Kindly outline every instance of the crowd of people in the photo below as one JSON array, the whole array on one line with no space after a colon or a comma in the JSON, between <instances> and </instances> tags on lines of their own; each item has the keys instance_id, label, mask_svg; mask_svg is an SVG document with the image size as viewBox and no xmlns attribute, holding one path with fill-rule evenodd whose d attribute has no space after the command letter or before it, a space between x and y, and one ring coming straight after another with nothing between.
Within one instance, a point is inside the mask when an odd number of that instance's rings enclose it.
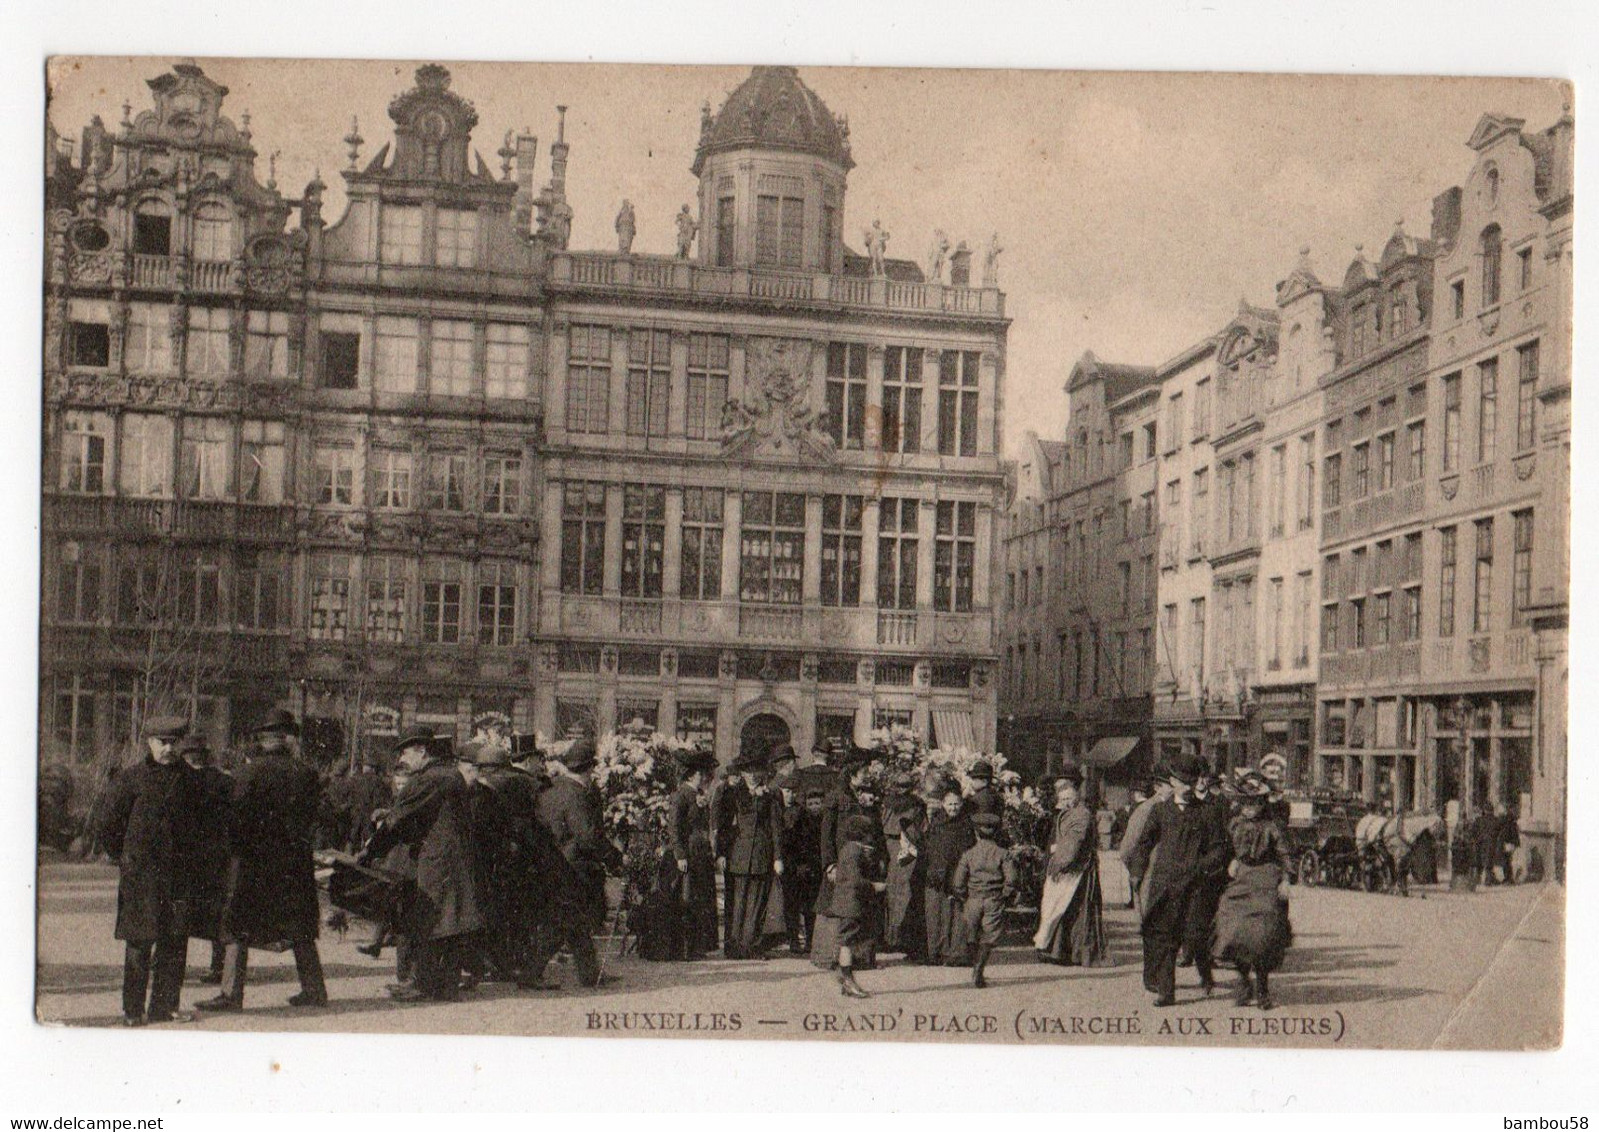
<instances>
[{"instance_id":1,"label":"crowd of people","mask_svg":"<svg viewBox=\"0 0 1599 1132\"><path fill-rule=\"evenodd\" d=\"M607 836L593 740L581 737L549 752L528 735L464 744L416 727L357 772L327 783L295 750L299 727L288 712L274 711L254 729L248 759L229 776L179 717L153 719L145 730L147 757L115 778L97 832L121 871L115 936L125 942L123 1017L128 1025L191 1019L178 1004L190 938L210 941L213 997L194 1005L210 1014L243 1010L250 949L292 950L301 987L288 1003L314 1009L329 999L316 945L322 920L316 869L331 864L328 892L340 928L353 916L371 922L373 934L360 950L377 960L392 945L396 975L387 992L399 1001L452 1001L485 979L543 990L552 959L565 948L580 985L596 988L608 979L595 941L612 913L606 878L622 872L622 850ZM654 873L632 901L626 891L609 929L650 961L761 960L784 947L833 973L844 996L868 997L856 975L897 954L904 963L967 967L978 988L1022 885L1019 860L1042 862L1034 952L1040 963L1093 966L1111 963L1102 906L1098 823L1076 772L1058 775L1048 787L1053 809L1037 830L1017 839L986 761L968 767L964 783L943 768L883 777L870 751L836 743L802 768L789 747L744 752L723 771L705 749L680 751ZM1162 1007L1175 1001L1175 967L1191 962L1208 996L1216 962L1233 964L1240 973L1239 1001L1271 1007L1267 982L1289 944L1281 802L1257 773L1220 784L1198 758L1171 767L1159 789L1126 815L1122 849L1140 914L1146 986Z\"/></svg>"}]
</instances>

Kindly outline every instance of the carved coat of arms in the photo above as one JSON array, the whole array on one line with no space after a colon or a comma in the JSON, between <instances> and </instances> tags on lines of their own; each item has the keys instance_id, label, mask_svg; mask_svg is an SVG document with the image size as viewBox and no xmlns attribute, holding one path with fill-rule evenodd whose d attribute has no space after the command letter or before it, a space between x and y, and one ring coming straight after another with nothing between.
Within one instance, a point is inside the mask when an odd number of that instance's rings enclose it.
<instances>
[{"instance_id":1,"label":"carved coat of arms","mask_svg":"<svg viewBox=\"0 0 1599 1132\"><path fill-rule=\"evenodd\" d=\"M813 343L801 339L753 337L748 341L744 400L730 399L722 409L723 452L747 454L759 448L802 458L833 459L832 445L818 429L816 413L810 403Z\"/></svg>"}]
</instances>

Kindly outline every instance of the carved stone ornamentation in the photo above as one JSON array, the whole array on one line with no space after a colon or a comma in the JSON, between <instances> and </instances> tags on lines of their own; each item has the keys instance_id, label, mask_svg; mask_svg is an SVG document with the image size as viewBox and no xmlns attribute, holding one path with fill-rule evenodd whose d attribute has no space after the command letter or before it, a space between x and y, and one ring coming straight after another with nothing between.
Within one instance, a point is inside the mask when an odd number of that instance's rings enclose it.
<instances>
[{"instance_id":1,"label":"carved stone ornamentation","mask_svg":"<svg viewBox=\"0 0 1599 1132\"><path fill-rule=\"evenodd\" d=\"M615 646L607 645L601 648L600 655L600 668L603 673L613 675L617 672L619 660L619 651Z\"/></svg>"},{"instance_id":2,"label":"carved stone ornamentation","mask_svg":"<svg viewBox=\"0 0 1599 1132\"><path fill-rule=\"evenodd\" d=\"M819 658L814 654L805 654L801 661L801 681L808 684L817 682L819 674Z\"/></svg>"},{"instance_id":3,"label":"carved stone ornamentation","mask_svg":"<svg viewBox=\"0 0 1599 1132\"><path fill-rule=\"evenodd\" d=\"M1516 479L1524 481L1530 479L1535 473L1537 464L1536 453L1526 453L1515 458L1513 463Z\"/></svg>"},{"instance_id":4,"label":"carved stone ornamentation","mask_svg":"<svg viewBox=\"0 0 1599 1132\"><path fill-rule=\"evenodd\" d=\"M1480 673L1489 671L1491 659L1491 643L1489 637L1473 638L1468 645L1469 664L1471 671Z\"/></svg>"},{"instance_id":5,"label":"carved stone ornamentation","mask_svg":"<svg viewBox=\"0 0 1599 1132\"><path fill-rule=\"evenodd\" d=\"M729 399L723 407L721 427L724 456L749 455L765 452L801 459L833 461L833 445L818 429L818 420L809 403L812 380L813 343L806 340L755 336L749 339L746 355L746 401Z\"/></svg>"},{"instance_id":6,"label":"carved stone ornamentation","mask_svg":"<svg viewBox=\"0 0 1599 1132\"><path fill-rule=\"evenodd\" d=\"M666 649L660 653L660 673L662 677L670 679L677 674L678 655L676 650Z\"/></svg>"},{"instance_id":7,"label":"carved stone ornamentation","mask_svg":"<svg viewBox=\"0 0 1599 1132\"><path fill-rule=\"evenodd\" d=\"M1459 475L1445 476L1439 481L1440 491L1446 500L1453 500L1459 492Z\"/></svg>"},{"instance_id":8,"label":"carved stone ornamentation","mask_svg":"<svg viewBox=\"0 0 1599 1132\"><path fill-rule=\"evenodd\" d=\"M737 654L730 652L723 652L720 657L719 668L721 678L729 680L736 679L738 670L738 659Z\"/></svg>"},{"instance_id":9,"label":"carved stone ornamentation","mask_svg":"<svg viewBox=\"0 0 1599 1132\"><path fill-rule=\"evenodd\" d=\"M869 686L875 683L875 666L872 660L866 659L859 662L857 675L858 683Z\"/></svg>"},{"instance_id":10,"label":"carved stone ornamentation","mask_svg":"<svg viewBox=\"0 0 1599 1132\"><path fill-rule=\"evenodd\" d=\"M558 648L553 644L545 644L538 647L537 656L538 675L545 677L552 677L557 674L559 661Z\"/></svg>"}]
</instances>

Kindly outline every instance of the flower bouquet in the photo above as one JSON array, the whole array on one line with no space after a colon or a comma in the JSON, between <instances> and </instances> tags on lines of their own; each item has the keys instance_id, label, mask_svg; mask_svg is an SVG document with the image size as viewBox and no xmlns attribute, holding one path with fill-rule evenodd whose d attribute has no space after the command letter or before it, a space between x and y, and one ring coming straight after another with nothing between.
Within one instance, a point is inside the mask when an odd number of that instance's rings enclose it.
<instances>
[{"instance_id":1,"label":"flower bouquet","mask_svg":"<svg viewBox=\"0 0 1599 1132\"><path fill-rule=\"evenodd\" d=\"M691 749L692 743L643 728L631 728L605 734L597 745L593 781L601 793L606 837L623 850L623 906L631 911L640 907L652 884L658 860L664 849L670 801L678 782L676 754Z\"/></svg>"}]
</instances>

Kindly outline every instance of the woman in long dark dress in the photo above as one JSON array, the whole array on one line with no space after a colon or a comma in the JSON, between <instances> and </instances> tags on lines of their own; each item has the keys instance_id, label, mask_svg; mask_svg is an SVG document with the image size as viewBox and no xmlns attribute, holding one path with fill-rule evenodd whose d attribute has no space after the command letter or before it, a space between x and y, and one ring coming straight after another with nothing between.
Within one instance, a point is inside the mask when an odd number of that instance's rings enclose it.
<instances>
[{"instance_id":1,"label":"woman in long dark dress","mask_svg":"<svg viewBox=\"0 0 1599 1132\"><path fill-rule=\"evenodd\" d=\"M1081 802L1079 777L1064 774L1054 783L1056 811L1048 851L1038 930L1033 941L1039 961L1063 965L1100 966L1109 964L1098 867L1098 847L1094 816L1090 808Z\"/></svg>"},{"instance_id":2,"label":"woman in long dark dress","mask_svg":"<svg viewBox=\"0 0 1599 1132\"><path fill-rule=\"evenodd\" d=\"M943 778L928 784L929 814L923 843L925 924L927 935L925 961L931 965L963 966L971 963L970 945L960 900L951 892L953 875L962 854L975 843L975 832L964 808L964 800L958 783L951 779Z\"/></svg>"},{"instance_id":3,"label":"woman in long dark dress","mask_svg":"<svg viewBox=\"0 0 1599 1132\"><path fill-rule=\"evenodd\" d=\"M715 860L711 848L710 813L704 788L716 764L711 752L696 750L679 757L682 778L671 802L664 845L652 891L648 899L639 944L639 955L646 960L661 961L695 960L716 949L718 928L715 886Z\"/></svg>"},{"instance_id":4,"label":"woman in long dark dress","mask_svg":"<svg viewBox=\"0 0 1599 1132\"><path fill-rule=\"evenodd\" d=\"M821 863L823 875L816 903L816 922L810 955L812 963L824 969L831 969L837 962L840 922L831 910L833 902L833 881L839 854L844 844L842 828L849 817L858 815L874 823L877 860L886 858L886 846L882 839L876 792L868 785L865 760L858 760L846 767L838 787L824 808L821 826ZM875 967L875 933L868 931L852 948L855 970Z\"/></svg>"},{"instance_id":5,"label":"woman in long dark dress","mask_svg":"<svg viewBox=\"0 0 1599 1132\"><path fill-rule=\"evenodd\" d=\"M1240 976L1235 1004L1243 1007L1253 1002L1265 1011L1273 1008L1268 986L1268 975L1278 969L1292 938L1288 914L1288 893L1284 830L1264 814L1269 786L1253 771L1240 776L1234 788L1239 795L1240 813L1229 825L1234 857L1229 867L1229 881L1220 901L1215 923L1214 954L1218 960L1235 964Z\"/></svg>"},{"instance_id":6,"label":"woman in long dark dress","mask_svg":"<svg viewBox=\"0 0 1599 1132\"><path fill-rule=\"evenodd\" d=\"M896 776L893 790L885 802L882 831L886 848L886 896L883 902L884 929L882 940L883 951L902 952L908 961L920 962L925 953L924 889L925 875L922 858L928 808L916 792L917 780L913 772Z\"/></svg>"}]
</instances>

